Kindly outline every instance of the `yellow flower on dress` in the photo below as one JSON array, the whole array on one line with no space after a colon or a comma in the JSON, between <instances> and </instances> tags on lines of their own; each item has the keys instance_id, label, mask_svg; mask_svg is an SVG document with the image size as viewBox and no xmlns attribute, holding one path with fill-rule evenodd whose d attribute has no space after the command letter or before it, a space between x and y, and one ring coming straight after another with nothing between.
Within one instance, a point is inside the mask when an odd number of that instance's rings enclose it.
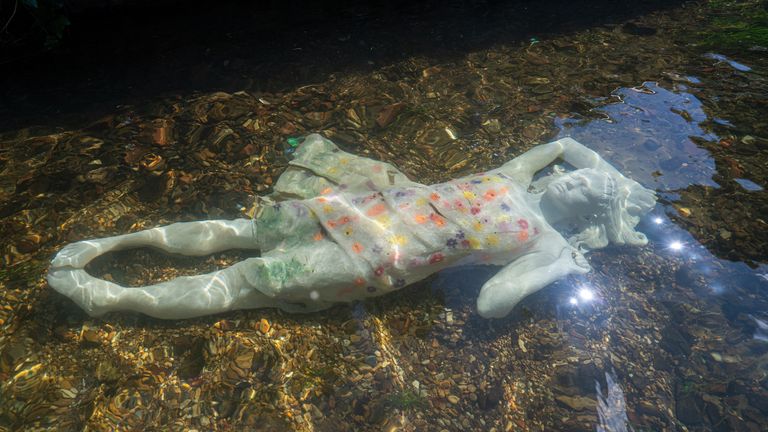
<instances>
[{"instance_id":1,"label":"yellow flower on dress","mask_svg":"<svg viewBox=\"0 0 768 432\"><path fill-rule=\"evenodd\" d=\"M470 191L464 191L463 194L465 198L469 200L473 200L476 198L476 194L474 192Z\"/></svg>"},{"instance_id":2,"label":"yellow flower on dress","mask_svg":"<svg viewBox=\"0 0 768 432\"><path fill-rule=\"evenodd\" d=\"M408 239L406 236L402 235L393 235L390 239L390 243L397 246L403 246L407 244L408 243Z\"/></svg>"},{"instance_id":3,"label":"yellow flower on dress","mask_svg":"<svg viewBox=\"0 0 768 432\"><path fill-rule=\"evenodd\" d=\"M480 249L481 245L481 244L480 240L474 237L468 237L467 239L469 243L471 249Z\"/></svg>"},{"instance_id":4,"label":"yellow flower on dress","mask_svg":"<svg viewBox=\"0 0 768 432\"><path fill-rule=\"evenodd\" d=\"M482 231L484 228L483 224L479 221L475 221L477 222L474 222L473 227L475 231Z\"/></svg>"},{"instance_id":5,"label":"yellow flower on dress","mask_svg":"<svg viewBox=\"0 0 768 432\"><path fill-rule=\"evenodd\" d=\"M390 217L386 214L384 214L379 216L375 219L381 228L386 229L390 227L391 226L391 222Z\"/></svg>"},{"instance_id":6,"label":"yellow flower on dress","mask_svg":"<svg viewBox=\"0 0 768 432\"><path fill-rule=\"evenodd\" d=\"M491 234L486 237L486 243L490 246L497 246L499 242L499 238L495 234Z\"/></svg>"}]
</instances>

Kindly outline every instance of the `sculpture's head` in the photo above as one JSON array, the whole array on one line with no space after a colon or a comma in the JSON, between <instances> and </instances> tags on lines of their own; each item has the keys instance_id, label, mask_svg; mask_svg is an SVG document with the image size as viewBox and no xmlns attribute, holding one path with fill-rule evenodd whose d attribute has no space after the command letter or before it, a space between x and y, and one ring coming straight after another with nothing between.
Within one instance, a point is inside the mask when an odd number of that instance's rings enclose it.
<instances>
[{"instance_id":1,"label":"sculpture's head","mask_svg":"<svg viewBox=\"0 0 768 432\"><path fill-rule=\"evenodd\" d=\"M546 185L541 200L549 210L558 213L560 221L565 221L576 229L577 233L568 240L575 247L589 249L605 247L609 241L618 244L644 245L648 242L646 236L635 229L640 217L652 209L655 203L654 193L635 182L622 176L618 178L595 169L582 169L567 173L556 173L544 181Z\"/></svg>"}]
</instances>

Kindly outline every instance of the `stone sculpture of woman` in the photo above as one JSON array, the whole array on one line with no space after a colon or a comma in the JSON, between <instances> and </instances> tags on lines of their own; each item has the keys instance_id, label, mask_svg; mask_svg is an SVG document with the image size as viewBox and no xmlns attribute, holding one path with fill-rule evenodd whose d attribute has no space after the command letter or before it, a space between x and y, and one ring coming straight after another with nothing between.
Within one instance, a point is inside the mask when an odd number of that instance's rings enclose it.
<instances>
[{"instance_id":1,"label":"stone sculpture of woman","mask_svg":"<svg viewBox=\"0 0 768 432\"><path fill-rule=\"evenodd\" d=\"M346 153L319 135L309 135L296 151L294 160L275 185L275 193L263 201L255 219L217 220L181 223L113 237L77 242L64 247L53 259L48 277L49 284L94 316L117 310L134 311L165 319L187 318L238 309L269 307L308 312L327 308L335 304L388 293L448 267L471 264L502 265L501 270L483 285L476 306L483 317L505 317L522 298L567 275L585 273L591 269L581 252L614 244L644 245L648 239L634 229L640 218L655 205L655 193L625 177L595 153L569 137L534 148L497 169L430 186L413 182L391 165ZM127 288L89 275L83 268L90 261L105 252L146 246L156 247L171 253L199 256L229 249L260 249L261 255L209 274L181 277L152 286ZM561 170L533 182L533 176L559 157L578 169L568 173Z\"/></svg>"}]
</instances>

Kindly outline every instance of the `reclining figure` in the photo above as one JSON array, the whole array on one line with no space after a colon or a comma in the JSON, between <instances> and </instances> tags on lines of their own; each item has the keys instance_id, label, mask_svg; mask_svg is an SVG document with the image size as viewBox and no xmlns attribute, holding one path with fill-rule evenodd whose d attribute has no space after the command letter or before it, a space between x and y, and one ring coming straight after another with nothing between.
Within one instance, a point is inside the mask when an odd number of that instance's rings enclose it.
<instances>
[{"instance_id":1,"label":"reclining figure","mask_svg":"<svg viewBox=\"0 0 768 432\"><path fill-rule=\"evenodd\" d=\"M180 223L108 238L82 241L65 246L53 259L48 277L49 284L95 317L110 311L134 311L165 319L187 318L246 308L277 307L290 312L309 312L330 308L333 304L387 294L446 268L463 265L497 265L505 267L483 285L476 305L482 317L505 317L522 298L567 275L586 273L591 269L581 252L614 244L646 245L646 236L634 230L640 218L655 205L655 194L624 176L594 152L569 137L536 147L496 169L429 186L413 182L391 165L346 153L318 134L308 136L296 150L294 159L275 185L275 193L263 200L254 219L216 220ZM125 287L90 276L84 269L88 262L106 252L148 246L172 253L201 256L229 249L260 249L261 255L208 274L182 277L145 287ZM533 176L559 157L578 169L568 173L556 167L554 173L533 182Z\"/></svg>"}]
</instances>

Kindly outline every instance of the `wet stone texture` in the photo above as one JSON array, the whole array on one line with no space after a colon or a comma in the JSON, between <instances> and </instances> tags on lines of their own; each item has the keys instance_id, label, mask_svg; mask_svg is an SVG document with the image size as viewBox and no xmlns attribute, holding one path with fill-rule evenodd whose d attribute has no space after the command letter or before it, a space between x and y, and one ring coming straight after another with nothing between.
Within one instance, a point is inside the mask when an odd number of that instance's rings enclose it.
<instances>
[{"instance_id":1,"label":"wet stone texture","mask_svg":"<svg viewBox=\"0 0 768 432\"><path fill-rule=\"evenodd\" d=\"M727 47L725 60L707 56L718 48L703 44L719 19L747 19L762 3L693 3L561 33L532 34L466 51L447 60L419 54L356 70L340 70L311 84L270 91L244 86L244 90L156 97L94 116L72 128L53 123L5 131L0 137L0 373L0 430L79 430L516 431L539 430L588 431L761 431L768 425L768 225L768 119L768 57L763 46ZM255 195L266 194L287 163L295 139L312 132L322 133L350 152L391 162L420 183L436 182L493 167L558 134L578 136L628 175L659 191L660 204L641 226L651 243L639 249L613 247L589 254L594 272L561 281L528 298L503 320L482 320L473 309L480 286L496 270L480 268L453 270L388 296L309 315L290 315L274 310L250 310L185 321L161 321L117 312L95 320L46 285L45 274L50 257L67 242L124 233L171 222L250 215ZM181 258L141 249L110 254L88 265L90 273L131 287L221 268L252 255L236 250L201 258ZM355 35L335 35L329 44L344 43Z\"/></svg>"}]
</instances>

